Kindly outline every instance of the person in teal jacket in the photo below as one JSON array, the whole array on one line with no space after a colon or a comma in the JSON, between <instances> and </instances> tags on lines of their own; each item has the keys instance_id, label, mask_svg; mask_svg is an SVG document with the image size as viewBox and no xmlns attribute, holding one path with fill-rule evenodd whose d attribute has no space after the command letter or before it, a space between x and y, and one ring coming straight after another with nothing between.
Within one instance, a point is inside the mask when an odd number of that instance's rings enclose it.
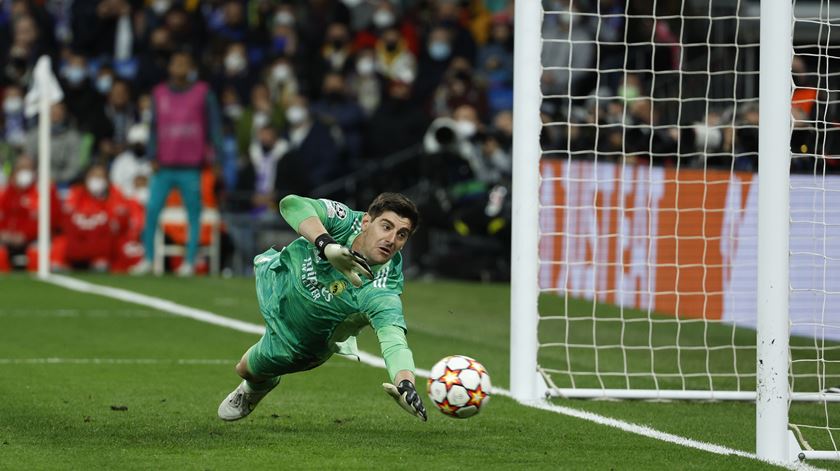
<instances>
[{"instance_id":1,"label":"person in teal jacket","mask_svg":"<svg viewBox=\"0 0 840 471\"><path fill-rule=\"evenodd\" d=\"M231 421L246 417L265 395L276 387L283 375L312 369L322 364L335 353L358 358L356 335L369 324L377 334L391 383L383 383L383 388L408 412L425 421L427 414L415 386L413 355L406 341L406 325L400 296L404 285L401 250L417 227L419 215L416 205L405 196L395 193L383 193L376 197L365 212L355 211L340 202L289 195L279 203L281 216L302 236L278 252L273 248L255 257L254 262L258 303L266 325L265 335L248 349L236 366L236 371L243 380L219 405L218 414L221 419Z\"/></svg>"}]
</instances>

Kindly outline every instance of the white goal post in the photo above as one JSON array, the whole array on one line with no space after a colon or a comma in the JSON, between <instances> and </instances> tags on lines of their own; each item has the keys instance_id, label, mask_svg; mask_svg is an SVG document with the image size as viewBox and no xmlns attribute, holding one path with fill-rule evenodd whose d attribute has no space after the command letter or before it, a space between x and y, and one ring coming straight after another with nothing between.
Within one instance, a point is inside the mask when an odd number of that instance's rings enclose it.
<instances>
[{"instance_id":1,"label":"white goal post","mask_svg":"<svg viewBox=\"0 0 840 471\"><path fill-rule=\"evenodd\" d=\"M721 2L682 1L678 11L641 8L642 2L619 1L545 0L516 2L514 24L513 224L512 228L510 390L517 400L530 403L555 397L582 398L756 401L756 452L760 458L779 462L800 459L840 459L840 302L840 186L840 108L840 6L831 11L831 1Z\"/></svg>"}]
</instances>

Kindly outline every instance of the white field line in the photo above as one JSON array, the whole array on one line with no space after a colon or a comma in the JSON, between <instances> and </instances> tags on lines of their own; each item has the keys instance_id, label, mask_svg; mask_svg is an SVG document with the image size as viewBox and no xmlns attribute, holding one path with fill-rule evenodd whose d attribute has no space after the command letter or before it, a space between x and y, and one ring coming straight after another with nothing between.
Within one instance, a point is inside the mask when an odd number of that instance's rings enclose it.
<instances>
[{"instance_id":1,"label":"white field line","mask_svg":"<svg viewBox=\"0 0 840 471\"><path fill-rule=\"evenodd\" d=\"M225 327L238 331L262 335L264 331L264 326L225 317L206 311L182 305L166 300L121 289L99 285L60 275L49 275L44 281L75 291L99 295L150 307L179 316L190 318L195 320ZM755 454L659 431L649 427L631 423L589 412L540 401L536 403L519 403L525 406L552 412L616 428L626 432L678 445L721 455L729 455L760 460ZM366 352L360 352L359 362L384 369L385 365L383 358ZM818 469L803 463L789 463L769 462L789 469L803 470ZM495 386L492 392L501 396L512 397L509 391ZM417 369L417 375L428 378L429 370Z\"/></svg>"},{"instance_id":2,"label":"white field line","mask_svg":"<svg viewBox=\"0 0 840 471\"><path fill-rule=\"evenodd\" d=\"M93 365L160 365L164 364L177 365L234 365L236 360L228 359L165 359L143 358L64 358L48 357L46 358L0 358L0 365L16 364L70 364Z\"/></svg>"}]
</instances>

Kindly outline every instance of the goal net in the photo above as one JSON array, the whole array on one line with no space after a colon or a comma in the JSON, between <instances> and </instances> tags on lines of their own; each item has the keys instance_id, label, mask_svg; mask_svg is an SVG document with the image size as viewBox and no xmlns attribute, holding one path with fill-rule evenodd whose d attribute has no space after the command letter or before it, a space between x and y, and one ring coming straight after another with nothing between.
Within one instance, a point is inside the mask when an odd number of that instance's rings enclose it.
<instances>
[{"instance_id":1,"label":"goal net","mask_svg":"<svg viewBox=\"0 0 840 471\"><path fill-rule=\"evenodd\" d=\"M755 400L761 376L756 328L761 322L759 243L759 160L760 19L759 2L658 2L543 0L540 16L538 98L528 95L528 75L517 69L515 104L522 113L530 97L537 101L539 136L515 114L514 218L512 317L512 388L520 399L539 395L585 398ZM786 66L784 102L775 149L762 148L762 169L774 155L791 161L784 185L771 191L789 197L789 211L784 203L773 209L787 223L777 233L788 235L789 248L776 251L784 257L786 316L773 320L788 337L778 343L787 357L784 426L796 432L801 446L836 452L840 420L834 403L840 396L840 362L840 160L840 8L826 1L793 3L787 17L793 40L775 52ZM536 345L531 350L522 311L530 309L526 285L529 262L537 266ZM537 210L528 213L527 192L527 165L538 168ZM517 28L517 67L524 66L529 34ZM532 365L542 379L532 390L527 377L516 370ZM526 140L538 140L538 160L528 160ZM517 223L539 227L538 237L531 238ZM535 259L528 259L528 240L535 244Z\"/></svg>"}]
</instances>

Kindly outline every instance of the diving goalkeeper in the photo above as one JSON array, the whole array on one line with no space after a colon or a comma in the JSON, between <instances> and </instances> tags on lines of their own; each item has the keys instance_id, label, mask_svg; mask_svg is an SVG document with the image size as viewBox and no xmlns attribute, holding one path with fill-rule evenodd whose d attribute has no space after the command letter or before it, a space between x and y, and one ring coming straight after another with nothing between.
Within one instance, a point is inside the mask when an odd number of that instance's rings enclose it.
<instances>
[{"instance_id":1,"label":"diving goalkeeper","mask_svg":"<svg viewBox=\"0 0 840 471\"><path fill-rule=\"evenodd\" d=\"M254 258L257 298L267 328L263 337L244 353L235 370L244 381L219 405L218 414L221 419L231 421L246 417L267 393L276 387L283 375L312 369L322 364L334 353L358 357L355 338L363 327L371 325L378 338L391 383L383 383L384 390L395 399L402 408L424 421L428 417L415 387L413 356L405 337L406 326L400 296L403 286L401 250L417 227L419 215L415 204L402 194L384 193L376 197L366 212L354 211L341 203L325 199L317 200L291 195L280 201L281 216L302 236L281 250L270 249Z\"/></svg>"}]
</instances>

